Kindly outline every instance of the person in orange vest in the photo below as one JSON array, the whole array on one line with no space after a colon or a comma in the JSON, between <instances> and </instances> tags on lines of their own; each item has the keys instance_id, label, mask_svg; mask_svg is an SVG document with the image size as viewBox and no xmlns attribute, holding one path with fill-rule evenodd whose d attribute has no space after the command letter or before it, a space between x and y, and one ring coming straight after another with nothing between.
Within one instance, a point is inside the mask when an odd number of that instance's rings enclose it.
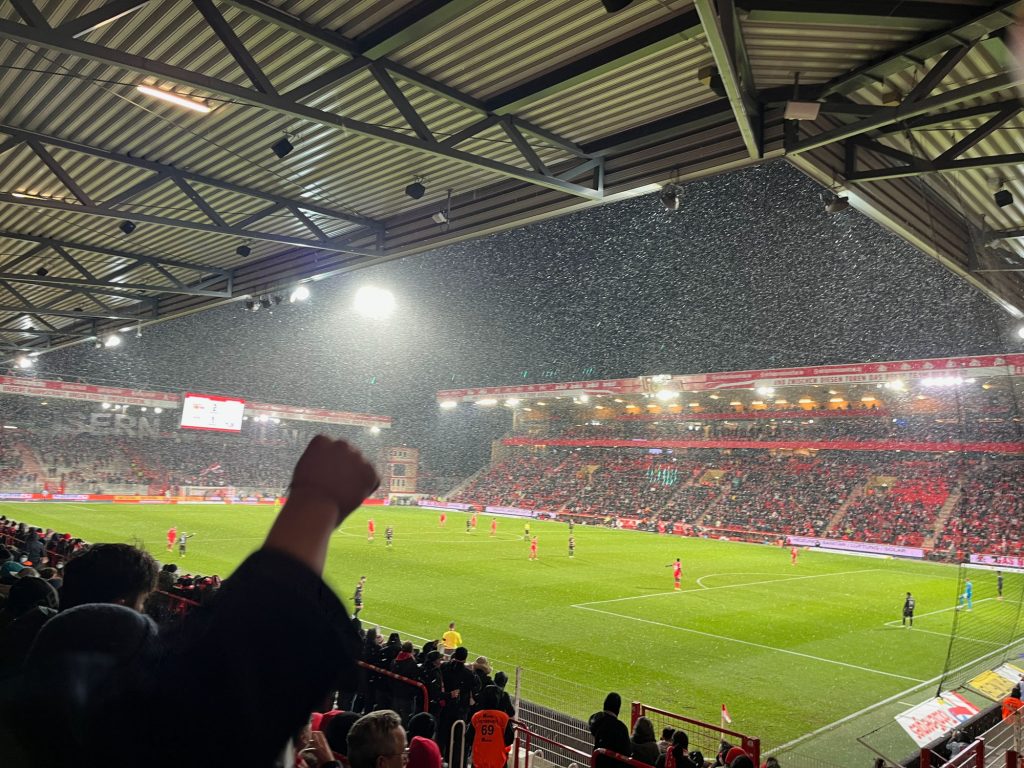
<instances>
[{"instance_id":1,"label":"person in orange vest","mask_svg":"<svg viewBox=\"0 0 1024 768\"><path fill-rule=\"evenodd\" d=\"M1002 720L1006 719L1016 712L1024 708L1024 701L1021 700L1021 692L1019 684L1012 689L1009 696L1002 701Z\"/></svg>"},{"instance_id":2,"label":"person in orange vest","mask_svg":"<svg viewBox=\"0 0 1024 768\"><path fill-rule=\"evenodd\" d=\"M511 719L507 713L499 709L500 689L496 686L487 686L483 691L480 698L481 709L472 716L467 737L472 742L472 763L475 768L505 768L511 745L514 739L514 728Z\"/></svg>"}]
</instances>

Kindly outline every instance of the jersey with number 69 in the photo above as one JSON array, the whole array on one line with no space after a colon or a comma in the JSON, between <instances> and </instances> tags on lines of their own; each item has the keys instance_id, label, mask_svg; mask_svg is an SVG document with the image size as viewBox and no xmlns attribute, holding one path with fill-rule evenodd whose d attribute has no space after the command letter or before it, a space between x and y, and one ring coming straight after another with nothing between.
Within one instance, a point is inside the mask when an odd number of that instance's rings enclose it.
<instances>
[{"instance_id":1,"label":"jersey with number 69","mask_svg":"<svg viewBox=\"0 0 1024 768\"><path fill-rule=\"evenodd\" d=\"M507 760L509 750L505 740L505 734L509 721L509 717L506 713L499 710L482 710L473 715L471 722L474 731L473 746L473 762L474 768L503 768Z\"/></svg>"}]
</instances>

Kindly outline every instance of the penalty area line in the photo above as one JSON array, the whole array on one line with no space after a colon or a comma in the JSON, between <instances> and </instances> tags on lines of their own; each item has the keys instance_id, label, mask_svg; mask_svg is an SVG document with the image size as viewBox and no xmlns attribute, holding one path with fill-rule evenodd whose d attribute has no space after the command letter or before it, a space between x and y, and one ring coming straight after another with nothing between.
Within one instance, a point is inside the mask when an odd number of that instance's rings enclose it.
<instances>
[{"instance_id":1,"label":"penalty area line","mask_svg":"<svg viewBox=\"0 0 1024 768\"><path fill-rule=\"evenodd\" d=\"M629 620L689 633L705 637L776 652L861 671L884 676L921 683L926 682L918 678L884 671L792 650L707 632L704 631L616 613L588 607L582 604L572 607Z\"/></svg>"}]
</instances>

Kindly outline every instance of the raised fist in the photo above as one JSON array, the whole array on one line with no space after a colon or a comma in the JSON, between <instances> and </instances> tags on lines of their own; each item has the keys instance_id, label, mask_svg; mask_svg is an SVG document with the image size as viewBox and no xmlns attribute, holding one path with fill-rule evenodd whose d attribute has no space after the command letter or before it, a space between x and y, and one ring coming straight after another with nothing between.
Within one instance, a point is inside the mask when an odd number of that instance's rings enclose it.
<instances>
[{"instance_id":1,"label":"raised fist","mask_svg":"<svg viewBox=\"0 0 1024 768\"><path fill-rule=\"evenodd\" d=\"M380 479L374 467L354 448L342 440L334 441L322 435L313 438L296 465L291 482L292 493L308 493L327 498L339 506L339 522L352 511L362 504L380 485Z\"/></svg>"}]
</instances>

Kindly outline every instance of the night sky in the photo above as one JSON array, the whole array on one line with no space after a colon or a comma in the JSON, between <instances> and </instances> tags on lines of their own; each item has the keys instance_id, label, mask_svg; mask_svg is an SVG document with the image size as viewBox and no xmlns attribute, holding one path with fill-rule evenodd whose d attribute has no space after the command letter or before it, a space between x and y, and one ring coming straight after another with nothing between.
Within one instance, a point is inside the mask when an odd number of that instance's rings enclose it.
<instances>
[{"instance_id":1,"label":"night sky","mask_svg":"<svg viewBox=\"0 0 1024 768\"><path fill-rule=\"evenodd\" d=\"M316 283L312 301L248 315L238 304L158 325L113 350L83 346L39 358L38 371L130 385L234 394L255 400L381 413L396 419L392 437L420 448L432 471L454 475L473 471L487 461L489 442L511 424L508 412L439 412L433 396L442 388L665 373L680 373L1016 351L1013 320L992 302L925 255L856 212L825 215L818 186L782 161L686 185L681 210L667 213L653 196L617 203ZM393 290L399 307L386 322L361 319L350 309L356 288L368 283Z\"/></svg>"}]
</instances>

